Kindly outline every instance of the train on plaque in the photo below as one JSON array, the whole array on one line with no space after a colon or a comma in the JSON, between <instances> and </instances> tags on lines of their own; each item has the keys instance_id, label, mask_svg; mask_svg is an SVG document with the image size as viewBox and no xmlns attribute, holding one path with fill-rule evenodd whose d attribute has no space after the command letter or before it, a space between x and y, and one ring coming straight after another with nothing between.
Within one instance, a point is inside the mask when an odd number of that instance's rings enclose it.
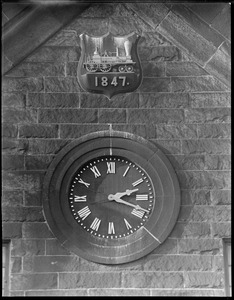
<instances>
[{"instance_id":1,"label":"train on plaque","mask_svg":"<svg viewBox=\"0 0 234 300\"><path fill-rule=\"evenodd\" d=\"M129 93L135 91L140 86L142 79L142 70L137 50L137 46L140 36L134 32L124 36L115 36L109 32L101 37L95 37L84 33L80 35L81 49L81 55L78 66L77 74L79 83L84 90L91 93L103 94L110 99L113 96L122 93Z\"/></svg>"}]
</instances>

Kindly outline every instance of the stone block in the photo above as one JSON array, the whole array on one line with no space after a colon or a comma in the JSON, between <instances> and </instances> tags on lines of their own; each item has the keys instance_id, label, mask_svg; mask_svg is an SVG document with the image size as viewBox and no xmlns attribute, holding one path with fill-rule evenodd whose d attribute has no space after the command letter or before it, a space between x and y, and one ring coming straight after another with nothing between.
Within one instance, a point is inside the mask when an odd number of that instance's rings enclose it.
<instances>
[{"instance_id":1,"label":"stone block","mask_svg":"<svg viewBox=\"0 0 234 300\"><path fill-rule=\"evenodd\" d=\"M44 172L40 171L25 171L24 178L24 189L27 190L39 190L41 189L44 175Z\"/></svg>"},{"instance_id":2,"label":"stone block","mask_svg":"<svg viewBox=\"0 0 234 300\"><path fill-rule=\"evenodd\" d=\"M3 222L2 225L2 238L5 239L18 239L22 237L22 223L20 222L6 222L8 223Z\"/></svg>"},{"instance_id":3,"label":"stone block","mask_svg":"<svg viewBox=\"0 0 234 300\"><path fill-rule=\"evenodd\" d=\"M142 108L187 108L189 105L189 94L185 93L142 93L140 94L139 103L139 107Z\"/></svg>"},{"instance_id":4,"label":"stone block","mask_svg":"<svg viewBox=\"0 0 234 300\"><path fill-rule=\"evenodd\" d=\"M211 191L211 196L212 204L215 205L227 205L231 204L231 190L215 190Z\"/></svg>"},{"instance_id":5,"label":"stone block","mask_svg":"<svg viewBox=\"0 0 234 300\"><path fill-rule=\"evenodd\" d=\"M4 205L15 206L19 206L23 205L23 191L18 191L19 190L15 191L2 191L2 203L3 207Z\"/></svg>"},{"instance_id":6,"label":"stone block","mask_svg":"<svg viewBox=\"0 0 234 300\"><path fill-rule=\"evenodd\" d=\"M78 108L79 106L79 94L77 93L47 93L46 92L45 97L44 107L63 108Z\"/></svg>"},{"instance_id":7,"label":"stone block","mask_svg":"<svg viewBox=\"0 0 234 300\"><path fill-rule=\"evenodd\" d=\"M39 63L46 62L54 62L58 63L70 61L79 61L80 55L80 47L62 46L42 46L36 51L25 59L25 62L41 62Z\"/></svg>"},{"instance_id":8,"label":"stone block","mask_svg":"<svg viewBox=\"0 0 234 300\"><path fill-rule=\"evenodd\" d=\"M202 65L215 53L216 48L212 43L208 41L203 37L195 30L182 18L181 18L171 11L164 19L157 28L157 31L164 36L166 36L168 39L170 41L179 48L182 49L193 59L201 65Z\"/></svg>"},{"instance_id":9,"label":"stone block","mask_svg":"<svg viewBox=\"0 0 234 300\"><path fill-rule=\"evenodd\" d=\"M46 77L45 80L45 91L48 92L65 92L76 93L81 91L82 90L80 86L76 77Z\"/></svg>"},{"instance_id":10,"label":"stone block","mask_svg":"<svg viewBox=\"0 0 234 300\"><path fill-rule=\"evenodd\" d=\"M97 288L91 288L93 289L89 289L89 296L101 296L105 297L112 296L116 297L133 296L150 296L150 289L146 289L134 288L131 289L127 288L126 289L120 288L107 288L103 289Z\"/></svg>"},{"instance_id":11,"label":"stone block","mask_svg":"<svg viewBox=\"0 0 234 300\"><path fill-rule=\"evenodd\" d=\"M181 154L181 141L179 140L162 140L156 139L158 140L152 139L151 141L165 153L163 154Z\"/></svg>"},{"instance_id":12,"label":"stone block","mask_svg":"<svg viewBox=\"0 0 234 300\"><path fill-rule=\"evenodd\" d=\"M151 66L154 63L160 63L160 61L163 67L162 63L164 62L173 61L179 61L181 62L183 58L183 55L179 49L173 45L160 45L156 47L147 47L143 46L139 47L139 55L141 62L142 60L143 66L147 63L145 62L150 62Z\"/></svg>"},{"instance_id":13,"label":"stone block","mask_svg":"<svg viewBox=\"0 0 234 300\"><path fill-rule=\"evenodd\" d=\"M197 137L197 126L192 124L168 125L164 125L159 124L161 125L156 125L156 134L158 139L187 139L191 138L192 139Z\"/></svg>"},{"instance_id":14,"label":"stone block","mask_svg":"<svg viewBox=\"0 0 234 300\"><path fill-rule=\"evenodd\" d=\"M143 93L146 92L157 92L155 93L164 92L171 92L171 80L168 78L156 78L158 77L152 78L148 77L144 77L141 86L139 87L139 91Z\"/></svg>"},{"instance_id":15,"label":"stone block","mask_svg":"<svg viewBox=\"0 0 234 300\"><path fill-rule=\"evenodd\" d=\"M11 107L15 108L18 107L24 108L26 105L26 95L25 93L17 92L10 92L8 93L2 93L2 106Z\"/></svg>"},{"instance_id":16,"label":"stone block","mask_svg":"<svg viewBox=\"0 0 234 300\"><path fill-rule=\"evenodd\" d=\"M200 256L197 257L201 257L200 255L220 255L222 251L221 252L222 246L222 241L219 239L181 239L178 243L178 248L179 253L184 254L196 254Z\"/></svg>"},{"instance_id":17,"label":"stone block","mask_svg":"<svg viewBox=\"0 0 234 300\"><path fill-rule=\"evenodd\" d=\"M48 167L54 157L53 155L36 155L38 156L31 155L27 155L29 156L25 156L25 169L28 170L47 170Z\"/></svg>"},{"instance_id":18,"label":"stone block","mask_svg":"<svg viewBox=\"0 0 234 300\"><path fill-rule=\"evenodd\" d=\"M27 107L32 108L44 107L44 103L45 93L30 93L29 91L27 98Z\"/></svg>"},{"instance_id":19,"label":"stone block","mask_svg":"<svg viewBox=\"0 0 234 300\"><path fill-rule=\"evenodd\" d=\"M217 238L231 238L231 222L220 222L218 223L212 223L212 233L213 237Z\"/></svg>"},{"instance_id":20,"label":"stone block","mask_svg":"<svg viewBox=\"0 0 234 300\"><path fill-rule=\"evenodd\" d=\"M221 123L223 124L199 124L197 125L198 133L198 137L201 138L231 138L231 124L227 124Z\"/></svg>"},{"instance_id":21,"label":"stone block","mask_svg":"<svg viewBox=\"0 0 234 300\"><path fill-rule=\"evenodd\" d=\"M27 290L52 289L56 289L58 285L58 274L50 274L46 273L48 274L12 274L11 281L11 289L14 290Z\"/></svg>"},{"instance_id":22,"label":"stone block","mask_svg":"<svg viewBox=\"0 0 234 300\"><path fill-rule=\"evenodd\" d=\"M98 111L97 109L41 109L39 112L39 123L91 123L97 123L98 119L97 120L98 114L97 115Z\"/></svg>"},{"instance_id":23,"label":"stone block","mask_svg":"<svg viewBox=\"0 0 234 300\"><path fill-rule=\"evenodd\" d=\"M49 125L39 124L35 124L33 125L23 125L19 126L19 137L22 138L58 138L58 125Z\"/></svg>"},{"instance_id":24,"label":"stone block","mask_svg":"<svg viewBox=\"0 0 234 300\"><path fill-rule=\"evenodd\" d=\"M160 24L161 21L165 18L168 13L168 7L161 3L135 3L133 4L128 4L128 7L134 11L138 16L138 17L142 19L149 24L152 28L156 28L156 26Z\"/></svg>"},{"instance_id":25,"label":"stone block","mask_svg":"<svg viewBox=\"0 0 234 300\"><path fill-rule=\"evenodd\" d=\"M44 217L41 208L31 207L18 207L4 206L2 212L2 220L8 222L42 222L44 221Z\"/></svg>"},{"instance_id":26,"label":"stone block","mask_svg":"<svg viewBox=\"0 0 234 300\"><path fill-rule=\"evenodd\" d=\"M212 43L215 47L219 47L221 43L222 43L224 39L222 35L220 34L195 14L192 10L188 9L185 5L181 4L175 4L177 5L173 5L172 10L173 12L187 22L192 29L203 37L208 41ZM208 10L211 10L211 6L210 6Z\"/></svg>"},{"instance_id":27,"label":"stone block","mask_svg":"<svg viewBox=\"0 0 234 300\"><path fill-rule=\"evenodd\" d=\"M196 76L209 75L209 73L202 68L200 66L193 62L185 62L181 61L183 62L166 62L165 66L166 68L166 76Z\"/></svg>"},{"instance_id":28,"label":"stone block","mask_svg":"<svg viewBox=\"0 0 234 300\"><path fill-rule=\"evenodd\" d=\"M2 169L5 170L23 170L24 168L24 156L20 155L2 155Z\"/></svg>"},{"instance_id":29,"label":"stone block","mask_svg":"<svg viewBox=\"0 0 234 300\"><path fill-rule=\"evenodd\" d=\"M100 109L99 112L99 123L126 123L127 114L125 109L120 109L115 108L111 109Z\"/></svg>"},{"instance_id":30,"label":"stone block","mask_svg":"<svg viewBox=\"0 0 234 300\"><path fill-rule=\"evenodd\" d=\"M43 78L23 78L25 77L15 78L8 77L4 76L2 80L2 91L5 92L14 92L18 91L23 92L43 92L44 90L44 85Z\"/></svg>"},{"instance_id":31,"label":"stone block","mask_svg":"<svg viewBox=\"0 0 234 300\"><path fill-rule=\"evenodd\" d=\"M24 189L25 181L25 172L23 171L11 171L7 172L7 171L2 173L2 184L3 188L10 190L22 190Z\"/></svg>"},{"instance_id":32,"label":"stone block","mask_svg":"<svg viewBox=\"0 0 234 300\"><path fill-rule=\"evenodd\" d=\"M182 288L183 286L183 273L181 272L127 272L123 272L123 286L127 288L143 288L141 289L148 288Z\"/></svg>"},{"instance_id":33,"label":"stone block","mask_svg":"<svg viewBox=\"0 0 234 300\"><path fill-rule=\"evenodd\" d=\"M231 97L230 92L218 92L214 93L210 92L211 93L204 92L206 93L193 93L189 94L189 101L191 105L191 107L195 108L204 107L210 108L224 107L230 107L231 105Z\"/></svg>"},{"instance_id":34,"label":"stone block","mask_svg":"<svg viewBox=\"0 0 234 300\"><path fill-rule=\"evenodd\" d=\"M64 139L71 138L77 138L81 136L89 133L98 131L107 130L109 129L109 125L101 125L97 124L93 125L85 125L87 124L81 125L74 125L66 124L60 126L60 138Z\"/></svg>"},{"instance_id":35,"label":"stone block","mask_svg":"<svg viewBox=\"0 0 234 300\"><path fill-rule=\"evenodd\" d=\"M63 289L92 288L96 288L97 286L100 288L116 288L121 287L121 273L117 272L102 272L101 276L100 277L100 272L87 272L71 273L67 273L63 272L65 273L59 273L59 288Z\"/></svg>"},{"instance_id":36,"label":"stone block","mask_svg":"<svg viewBox=\"0 0 234 300\"><path fill-rule=\"evenodd\" d=\"M188 288L223 288L224 286L224 274L221 272L185 272L184 277L185 275L185 287Z\"/></svg>"},{"instance_id":37,"label":"stone block","mask_svg":"<svg viewBox=\"0 0 234 300\"><path fill-rule=\"evenodd\" d=\"M171 80L171 91L174 92L196 92L201 91L199 92L215 91L219 92L220 91L228 91L229 89L222 83L215 78L211 76L199 76L195 77L191 76L187 77L181 77L177 76L179 77L172 77Z\"/></svg>"},{"instance_id":38,"label":"stone block","mask_svg":"<svg viewBox=\"0 0 234 300\"><path fill-rule=\"evenodd\" d=\"M223 3L219 2L220 3L186 3L185 6L187 7L199 16L209 24L210 24L213 19L217 16L224 7L227 4Z\"/></svg>"},{"instance_id":39,"label":"stone block","mask_svg":"<svg viewBox=\"0 0 234 300\"><path fill-rule=\"evenodd\" d=\"M110 100L106 97L103 95L99 94L81 93L80 96L80 107L83 108L138 108L139 106L139 95L140 94L132 92L134 93L116 95Z\"/></svg>"},{"instance_id":40,"label":"stone block","mask_svg":"<svg viewBox=\"0 0 234 300\"><path fill-rule=\"evenodd\" d=\"M195 255L163 255L165 256L159 255L153 255L149 257L148 257L144 264L144 271L148 271L152 272L159 271L211 271L213 266L213 257L210 255L199 256Z\"/></svg>"},{"instance_id":41,"label":"stone block","mask_svg":"<svg viewBox=\"0 0 234 300\"><path fill-rule=\"evenodd\" d=\"M211 222L215 217L215 211L214 207L210 206L200 205L194 206L194 207L186 205L187 206L181 206L180 211L178 218L178 221L186 222L184 221L193 222Z\"/></svg>"},{"instance_id":42,"label":"stone block","mask_svg":"<svg viewBox=\"0 0 234 300\"><path fill-rule=\"evenodd\" d=\"M31 155L31 154L35 155L40 154L55 154L62 149L65 145L69 143L69 140L63 140L57 139L59 140L53 139L47 139L43 140L37 139L32 139L28 141L28 143L27 154Z\"/></svg>"},{"instance_id":43,"label":"stone block","mask_svg":"<svg viewBox=\"0 0 234 300\"><path fill-rule=\"evenodd\" d=\"M162 255L167 254L177 254L177 239L171 238L167 238L165 241L154 250L150 253L153 255L154 254L160 254Z\"/></svg>"},{"instance_id":44,"label":"stone block","mask_svg":"<svg viewBox=\"0 0 234 300\"><path fill-rule=\"evenodd\" d=\"M206 238L211 237L211 229L210 224L206 223L195 223L181 222L177 222L169 237L174 238Z\"/></svg>"},{"instance_id":45,"label":"stone block","mask_svg":"<svg viewBox=\"0 0 234 300\"><path fill-rule=\"evenodd\" d=\"M141 37L138 44L139 49L143 47L146 49L150 47L167 46L172 46L172 44L163 36L157 32L156 31L153 31L149 32L142 32Z\"/></svg>"},{"instance_id":46,"label":"stone block","mask_svg":"<svg viewBox=\"0 0 234 300\"><path fill-rule=\"evenodd\" d=\"M201 139L199 140L182 140L182 153L187 154L213 154L226 155L230 154L231 149L230 148L230 140L228 139Z\"/></svg>"},{"instance_id":47,"label":"stone block","mask_svg":"<svg viewBox=\"0 0 234 300\"><path fill-rule=\"evenodd\" d=\"M139 124L157 124L162 123L171 124L180 123L184 121L184 114L182 109L129 109L128 112L129 112L128 117L128 123Z\"/></svg>"},{"instance_id":48,"label":"stone block","mask_svg":"<svg viewBox=\"0 0 234 300\"><path fill-rule=\"evenodd\" d=\"M216 206L215 209L215 218L214 218L217 223L220 222L231 222L231 206L229 205L222 205L220 206Z\"/></svg>"},{"instance_id":49,"label":"stone block","mask_svg":"<svg viewBox=\"0 0 234 300\"><path fill-rule=\"evenodd\" d=\"M35 255L44 255L45 253L45 241L41 239L14 239L13 241L12 239L12 244L11 255L16 257L20 256L19 257Z\"/></svg>"},{"instance_id":50,"label":"stone block","mask_svg":"<svg viewBox=\"0 0 234 300\"><path fill-rule=\"evenodd\" d=\"M219 48L208 62L205 67L206 71L215 76L216 77L228 87L230 88L231 86L231 56L226 53L222 48Z\"/></svg>"},{"instance_id":51,"label":"stone block","mask_svg":"<svg viewBox=\"0 0 234 300\"><path fill-rule=\"evenodd\" d=\"M66 65L66 76L69 76L76 77L77 75L78 62L67 62Z\"/></svg>"},{"instance_id":52,"label":"stone block","mask_svg":"<svg viewBox=\"0 0 234 300\"><path fill-rule=\"evenodd\" d=\"M231 156L229 155L209 155L205 156L205 170L231 170Z\"/></svg>"},{"instance_id":53,"label":"stone block","mask_svg":"<svg viewBox=\"0 0 234 300\"><path fill-rule=\"evenodd\" d=\"M86 289L80 289L66 290L52 289L50 290L33 290L27 291L25 292L25 296L34 297L56 297L56 296L60 297L73 296L77 296L79 297L88 296L88 290Z\"/></svg>"},{"instance_id":54,"label":"stone block","mask_svg":"<svg viewBox=\"0 0 234 300\"><path fill-rule=\"evenodd\" d=\"M185 119L187 123L230 123L231 121L231 109L229 108L197 108L195 109L189 109L185 110Z\"/></svg>"},{"instance_id":55,"label":"stone block","mask_svg":"<svg viewBox=\"0 0 234 300\"><path fill-rule=\"evenodd\" d=\"M79 46L77 34L75 30L68 30L64 29L66 30L61 30L58 32L43 45L45 46Z\"/></svg>"},{"instance_id":56,"label":"stone block","mask_svg":"<svg viewBox=\"0 0 234 300\"><path fill-rule=\"evenodd\" d=\"M25 197L24 202L25 206L39 206L41 207L42 205L41 192L40 190L38 191L25 191L24 193Z\"/></svg>"},{"instance_id":57,"label":"stone block","mask_svg":"<svg viewBox=\"0 0 234 300\"><path fill-rule=\"evenodd\" d=\"M120 36L127 35L132 32L135 32L140 35L143 31L148 31L152 30L151 26L145 22L141 19L136 17L134 13L124 17L111 17L109 21L109 30L112 34L116 36ZM100 35L102 35L106 32L108 27L105 27L105 32Z\"/></svg>"},{"instance_id":58,"label":"stone block","mask_svg":"<svg viewBox=\"0 0 234 300\"><path fill-rule=\"evenodd\" d=\"M169 155L167 156L171 162L173 166L176 170L202 170L204 169L205 161L205 156L203 155L192 155L194 156L186 155Z\"/></svg>"},{"instance_id":59,"label":"stone block","mask_svg":"<svg viewBox=\"0 0 234 300\"><path fill-rule=\"evenodd\" d=\"M230 40L231 38L231 9L230 4L229 6L227 2L226 5L218 15L212 20L211 25L214 28L218 31L228 39Z\"/></svg>"},{"instance_id":60,"label":"stone block","mask_svg":"<svg viewBox=\"0 0 234 300\"><path fill-rule=\"evenodd\" d=\"M182 190L181 193L181 204L184 205L210 205L211 203L211 191L209 190Z\"/></svg>"},{"instance_id":61,"label":"stone block","mask_svg":"<svg viewBox=\"0 0 234 300\"><path fill-rule=\"evenodd\" d=\"M71 23L66 26L66 30L73 30L77 32L77 36L85 32L90 35L93 36L100 36L105 34L108 32L108 28L109 22L106 14L105 16L98 18L94 16L85 18L75 18Z\"/></svg>"},{"instance_id":62,"label":"stone block","mask_svg":"<svg viewBox=\"0 0 234 300\"><path fill-rule=\"evenodd\" d=\"M20 257L11 257L11 263L10 261L11 270L10 270L12 274L15 273L20 273L22 269L22 258Z\"/></svg>"},{"instance_id":63,"label":"stone block","mask_svg":"<svg viewBox=\"0 0 234 300\"><path fill-rule=\"evenodd\" d=\"M180 185L182 189L229 189L231 184L231 181L230 172L226 171L177 171L178 178Z\"/></svg>"},{"instance_id":64,"label":"stone block","mask_svg":"<svg viewBox=\"0 0 234 300\"><path fill-rule=\"evenodd\" d=\"M8 73L12 77L34 77L53 76L65 76L65 65L60 63L46 62L23 62Z\"/></svg>"},{"instance_id":65,"label":"stone block","mask_svg":"<svg viewBox=\"0 0 234 300\"><path fill-rule=\"evenodd\" d=\"M206 289L202 288L202 289L197 288L195 289L151 289L151 295L153 296L179 297L187 297L192 296L190 297L201 296L224 296L224 290L222 289Z\"/></svg>"},{"instance_id":66,"label":"stone block","mask_svg":"<svg viewBox=\"0 0 234 300\"><path fill-rule=\"evenodd\" d=\"M46 223L38 222L26 222L28 223L23 223L23 227L22 230L23 234L23 238L35 238L39 239L46 238L53 238L53 236L48 227Z\"/></svg>"},{"instance_id":67,"label":"stone block","mask_svg":"<svg viewBox=\"0 0 234 300\"><path fill-rule=\"evenodd\" d=\"M37 111L34 109L20 109L8 108L4 108L3 111L2 117L4 122L11 122L16 124L27 123L36 123L37 121Z\"/></svg>"},{"instance_id":68,"label":"stone block","mask_svg":"<svg viewBox=\"0 0 234 300\"><path fill-rule=\"evenodd\" d=\"M141 136L145 138L151 139L152 138L156 138L156 131L155 126L151 125L143 124L113 124L112 127L113 130L128 132Z\"/></svg>"},{"instance_id":69,"label":"stone block","mask_svg":"<svg viewBox=\"0 0 234 300\"><path fill-rule=\"evenodd\" d=\"M44 242L46 242L46 254L49 255L70 255L70 252L66 249L59 243L57 239L48 239Z\"/></svg>"},{"instance_id":70,"label":"stone block","mask_svg":"<svg viewBox=\"0 0 234 300\"><path fill-rule=\"evenodd\" d=\"M165 64L162 62L156 62L152 61L148 62L143 61L141 64L142 68L142 72L144 77L165 77Z\"/></svg>"},{"instance_id":71,"label":"stone block","mask_svg":"<svg viewBox=\"0 0 234 300\"><path fill-rule=\"evenodd\" d=\"M9 123L2 123L2 136L8 138L16 138L18 134L18 129L17 125ZM11 121L13 120L8 120Z\"/></svg>"}]
</instances>

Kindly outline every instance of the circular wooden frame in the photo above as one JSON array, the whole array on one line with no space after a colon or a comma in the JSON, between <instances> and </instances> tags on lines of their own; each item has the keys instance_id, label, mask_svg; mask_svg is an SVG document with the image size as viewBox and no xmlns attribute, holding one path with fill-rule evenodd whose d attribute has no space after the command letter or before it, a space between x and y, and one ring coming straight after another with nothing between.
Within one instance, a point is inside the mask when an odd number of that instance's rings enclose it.
<instances>
[{"instance_id":1,"label":"circular wooden frame","mask_svg":"<svg viewBox=\"0 0 234 300\"><path fill-rule=\"evenodd\" d=\"M88 260L99 263L110 264L117 264L129 262L137 259L149 253L163 242L170 233L176 222L179 213L180 205L180 190L177 177L169 161L163 153L153 144L137 136L120 132L114 132L104 131L85 136L72 142L61 150L48 168L44 181L43 190L43 206L46 219L51 230L63 246L74 253ZM68 201L64 201L67 197L70 183L74 174L80 166L91 159L107 155L111 155L122 156L140 166L147 174L150 178L154 187L155 203L151 214L148 221L142 227L132 234L128 236L116 239L105 239L90 234L78 226L70 212Z\"/></svg>"}]
</instances>

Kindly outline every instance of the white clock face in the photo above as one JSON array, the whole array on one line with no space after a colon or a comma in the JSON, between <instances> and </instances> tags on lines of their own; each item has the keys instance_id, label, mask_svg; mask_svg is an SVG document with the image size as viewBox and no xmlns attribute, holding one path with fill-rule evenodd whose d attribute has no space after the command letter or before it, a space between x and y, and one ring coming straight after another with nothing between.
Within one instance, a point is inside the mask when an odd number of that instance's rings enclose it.
<instances>
[{"instance_id":1,"label":"white clock face","mask_svg":"<svg viewBox=\"0 0 234 300\"><path fill-rule=\"evenodd\" d=\"M143 226L150 217L154 205L155 197L155 192L151 180L147 174L142 168L126 158L117 156L102 156L94 159L86 163L74 173L69 189L68 199L71 213L79 226L91 234L100 238L115 239L125 237L133 233Z\"/></svg>"}]
</instances>

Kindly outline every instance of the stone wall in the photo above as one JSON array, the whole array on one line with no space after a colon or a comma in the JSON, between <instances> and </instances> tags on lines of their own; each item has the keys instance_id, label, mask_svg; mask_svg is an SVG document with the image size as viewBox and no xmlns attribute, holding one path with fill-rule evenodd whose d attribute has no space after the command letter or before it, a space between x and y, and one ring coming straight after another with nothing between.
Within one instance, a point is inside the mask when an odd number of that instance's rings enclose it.
<instances>
[{"instance_id":1,"label":"stone wall","mask_svg":"<svg viewBox=\"0 0 234 300\"><path fill-rule=\"evenodd\" d=\"M3 140L2 146L3 188L2 210L3 238L11 240L10 296L72 296L126 295L177 296L224 296L223 238L231 236L230 209L231 200L230 191L230 38L230 22L224 27L220 20L230 15L229 4L205 4L203 10L199 4L185 5L129 3L125 4L94 4L50 39L3 78L2 86ZM48 227L43 214L41 194L43 179L48 166L59 151L72 140L88 133L110 129L124 131L144 137L157 145L167 156L176 171L181 189L182 204L178 220L168 239L146 257L131 263L114 266L101 265L89 262L72 254L60 246ZM136 30L142 36L138 48L143 70L143 82L135 93L115 96L110 100L101 95L88 94L81 89L76 78L78 61L80 57L79 34L84 32L94 35L102 35L108 31L120 36Z\"/></svg>"}]
</instances>

